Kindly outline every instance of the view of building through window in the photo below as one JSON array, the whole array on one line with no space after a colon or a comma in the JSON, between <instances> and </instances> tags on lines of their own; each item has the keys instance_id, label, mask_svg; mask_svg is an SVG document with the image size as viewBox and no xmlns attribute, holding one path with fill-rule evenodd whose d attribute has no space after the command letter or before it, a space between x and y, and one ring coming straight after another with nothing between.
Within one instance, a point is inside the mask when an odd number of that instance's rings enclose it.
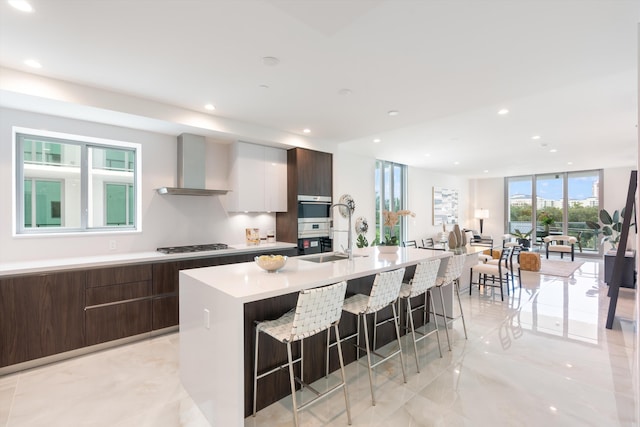
<instances>
[{"instance_id":1,"label":"view of building through window","mask_svg":"<svg viewBox=\"0 0 640 427\"><path fill-rule=\"evenodd\" d=\"M578 251L598 251L599 247L596 237L591 229L586 225L586 221L598 222L598 215L600 208L600 194L601 170L550 174L506 178L507 190L507 229L509 233L522 234L526 235L530 233L531 243L540 245L545 236L554 234L575 236L578 240Z\"/></svg>"},{"instance_id":2,"label":"view of building through window","mask_svg":"<svg viewBox=\"0 0 640 427\"><path fill-rule=\"evenodd\" d=\"M17 153L16 171L18 187L16 205L17 217L19 222L16 226L17 233L56 232L81 231L95 229L122 228L134 228L136 223L137 167L136 156L139 151L139 145L109 141L110 146L90 138L78 138L68 135L66 139L57 134L34 132L32 133L16 133Z\"/></svg>"}]
</instances>

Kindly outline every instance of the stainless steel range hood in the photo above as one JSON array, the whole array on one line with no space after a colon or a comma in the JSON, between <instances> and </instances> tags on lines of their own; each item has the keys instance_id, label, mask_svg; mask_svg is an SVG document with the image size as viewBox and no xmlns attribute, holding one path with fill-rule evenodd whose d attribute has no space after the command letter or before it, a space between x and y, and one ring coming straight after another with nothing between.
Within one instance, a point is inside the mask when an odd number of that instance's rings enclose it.
<instances>
[{"instance_id":1,"label":"stainless steel range hood","mask_svg":"<svg viewBox=\"0 0 640 427\"><path fill-rule=\"evenodd\" d=\"M205 161L205 138L202 136L184 133L178 136L178 168L178 187L163 187L156 190L160 195L179 195L202 196L222 195L226 194L229 190L221 190L205 189L206 176Z\"/></svg>"}]
</instances>

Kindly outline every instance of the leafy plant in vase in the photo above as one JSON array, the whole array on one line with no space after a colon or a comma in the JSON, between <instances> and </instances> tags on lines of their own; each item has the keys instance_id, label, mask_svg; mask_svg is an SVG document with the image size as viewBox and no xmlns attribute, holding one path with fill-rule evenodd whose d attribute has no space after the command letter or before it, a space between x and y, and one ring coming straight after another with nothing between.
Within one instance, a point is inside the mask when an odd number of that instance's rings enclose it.
<instances>
[{"instance_id":1,"label":"leafy plant in vase","mask_svg":"<svg viewBox=\"0 0 640 427\"><path fill-rule=\"evenodd\" d=\"M378 243L379 249L381 253L392 253L396 251L399 245L398 237L394 234L394 230L401 216L410 216L415 217L415 213L408 210L400 210L395 212L386 210L382 212L383 218L383 230L384 240Z\"/></svg>"},{"instance_id":2,"label":"leafy plant in vase","mask_svg":"<svg viewBox=\"0 0 640 427\"><path fill-rule=\"evenodd\" d=\"M542 211L538 216L537 220L541 223L543 224L544 228L545 235L549 235L549 229L550 225L553 225L555 221L551 215L546 212Z\"/></svg>"},{"instance_id":3,"label":"leafy plant in vase","mask_svg":"<svg viewBox=\"0 0 640 427\"><path fill-rule=\"evenodd\" d=\"M527 250L530 246L530 238L531 234L533 231L533 229L528 231L524 233L519 230L520 229L516 229L510 234L512 235L516 238L518 242L523 248L527 248Z\"/></svg>"},{"instance_id":4,"label":"leafy plant in vase","mask_svg":"<svg viewBox=\"0 0 640 427\"><path fill-rule=\"evenodd\" d=\"M601 209L599 213L599 218L603 225L602 228L599 223L591 221L586 221L586 225L593 230L594 235L597 237L601 234L604 236L600 243L608 242L611 246L612 251L616 249L620 239L625 211L624 207L621 211L615 210L612 216L605 209ZM629 225L634 225L633 223Z\"/></svg>"},{"instance_id":5,"label":"leafy plant in vase","mask_svg":"<svg viewBox=\"0 0 640 427\"><path fill-rule=\"evenodd\" d=\"M368 232L368 222L366 218L362 217L357 217L355 224L355 231L358 236L356 240L356 246L359 248L367 247L369 245L368 241L366 237L366 233Z\"/></svg>"}]
</instances>

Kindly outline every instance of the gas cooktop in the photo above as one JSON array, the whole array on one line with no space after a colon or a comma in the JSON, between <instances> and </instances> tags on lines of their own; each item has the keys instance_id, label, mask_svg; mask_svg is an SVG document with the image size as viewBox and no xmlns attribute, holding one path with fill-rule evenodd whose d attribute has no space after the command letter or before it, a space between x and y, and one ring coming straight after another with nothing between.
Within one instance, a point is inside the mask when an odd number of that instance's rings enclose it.
<instances>
[{"instance_id":1,"label":"gas cooktop","mask_svg":"<svg viewBox=\"0 0 640 427\"><path fill-rule=\"evenodd\" d=\"M157 251L166 254L182 253L186 253L218 250L227 249L229 245L222 243L214 243L212 244L192 245L157 248Z\"/></svg>"}]
</instances>

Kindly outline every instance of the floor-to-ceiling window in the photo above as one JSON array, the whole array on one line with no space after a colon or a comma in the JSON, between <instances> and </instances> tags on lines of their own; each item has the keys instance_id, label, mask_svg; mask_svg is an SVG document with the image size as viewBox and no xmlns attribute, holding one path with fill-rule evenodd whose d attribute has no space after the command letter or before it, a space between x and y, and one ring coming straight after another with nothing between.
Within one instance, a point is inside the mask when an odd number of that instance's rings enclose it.
<instances>
[{"instance_id":1,"label":"floor-to-ceiling window","mask_svg":"<svg viewBox=\"0 0 640 427\"><path fill-rule=\"evenodd\" d=\"M588 221L598 222L598 213L600 209L600 185L602 178L602 170L570 172L512 177L506 178L507 198L505 205L507 209L506 215L507 221L506 228L509 233L519 230L524 233L531 231L531 240L541 246L543 237L554 234L575 236L578 240L578 251L595 252L599 250L596 237L586 223Z\"/></svg>"},{"instance_id":2,"label":"floor-to-ceiling window","mask_svg":"<svg viewBox=\"0 0 640 427\"><path fill-rule=\"evenodd\" d=\"M396 211L406 209L406 196L407 166L387 161L376 160L375 184L376 206L376 238L373 243L379 243L384 233L383 228L382 211ZM395 236L401 241L406 240L406 218L401 216L398 223L391 232Z\"/></svg>"}]
</instances>

